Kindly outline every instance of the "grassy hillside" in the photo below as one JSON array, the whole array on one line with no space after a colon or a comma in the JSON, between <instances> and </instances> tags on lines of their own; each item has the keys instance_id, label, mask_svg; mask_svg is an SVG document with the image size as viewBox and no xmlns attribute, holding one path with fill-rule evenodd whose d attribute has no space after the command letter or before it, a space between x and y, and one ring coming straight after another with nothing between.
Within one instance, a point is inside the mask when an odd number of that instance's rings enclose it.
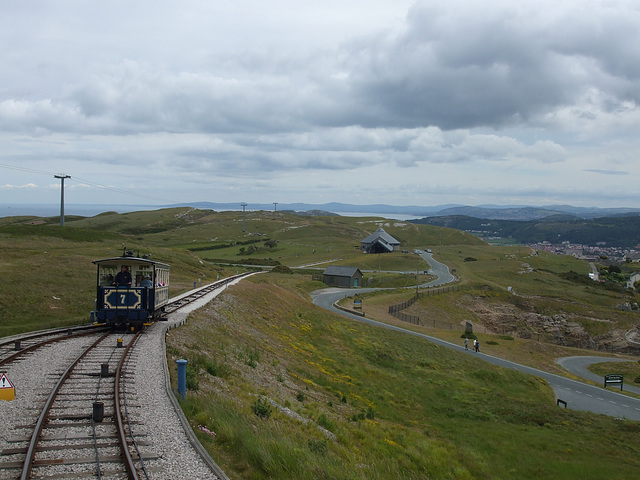
<instances>
[{"instance_id":1,"label":"grassy hillside","mask_svg":"<svg viewBox=\"0 0 640 480\"><path fill-rule=\"evenodd\" d=\"M364 255L358 249L360 241L381 226L400 241L403 250L432 248L437 259L451 266L460 277L459 288L438 296L422 296L409 312L450 325L443 330L405 325L458 342L464 321L490 322L503 315L508 325L525 316L559 316L578 323L591 335L605 336L638 326L638 313L618 310L620 302L639 302L632 291L614 291L585 280L589 265L569 257L535 254L525 247L490 247L472 235L448 228L371 218L300 216L283 212L246 212L244 233L241 212L217 212L180 208L123 214L107 213L90 218L70 217L62 229L55 218L0 218L0 328L0 337L19 332L86 321L93 306L95 272L92 260L121 254L122 245L172 265L172 295L188 290L198 278L204 282L245 269L244 264L280 264L295 268L296 275L261 274L226 291L221 298L194 314L186 327L172 331L168 339L171 362L180 356L189 359L189 398L184 407L193 424L215 431L215 437L196 428L203 442L232 478L570 478L631 478L638 469L638 424L556 408L549 388L539 380L478 362L415 338L350 322L318 309L309 302L309 291L324 286L311 278L329 264L356 266L367 272L365 278L385 286L413 285L417 273L429 267L415 254L398 252L386 255ZM586 352L509 335L481 335L485 351L559 373L555 357ZM391 323L400 322L387 314L389 305L410 299L414 289L397 289L364 296L366 315Z\"/></svg>"},{"instance_id":2,"label":"grassy hillside","mask_svg":"<svg viewBox=\"0 0 640 480\"><path fill-rule=\"evenodd\" d=\"M415 281L415 272L429 267L413 255L399 254L383 257L364 255L356 248L361 240L381 226L403 242L403 248L411 249L440 241L475 244L483 243L476 238L450 229L420 226L371 218L329 217L311 217L275 212L247 212L244 232L241 212L217 212L187 208L175 208L122 214L108 212L92 217L66 217L65 227L59 227L59 218L15 217L0 218L0 274L4 280L0 285L0 313L3 319L0 336L47 327L85 322L93 308L95 273L91 260L120 255L123 244L135 252L151 254L153 258L172 264L172 295L185 291L199 279L203 282L243 270L242 264L281 264L292 267L315 263L319 272L329 264L350 265L373 270L381 269L413 272L410 276L384 275L382 285L405 285ZM268 247L263 244L268 239L275 240L275 246ZM250 246L256 247L252 253L239 251ZM221 249L208 249L220 245L226 246ZM230 267L224 263L239 264Z\"/></svg>"},{"instance_id":3,"label":"grassy hillside","mask_svg":"<svg viewBox=\"0 0 640 480\"><path fill-rule=\"evenodd\" d=\"M264 273L226 291L222 297L190 317L187 326L170 332L168 339L170 366L180 357L189 360L187 376L190 389L184 408L203 444L231 478L264 479L348 478L355 479L442 478L468 479L473 478L509 479L518 478L608 479L614 471L616 478L634 478L640 466L637 423L556 408L552 392L543 381L494 366L404 334L378 329L344 319L313 307L292 278ZM199 424L216 435L198 429Z\"/></svg>"},{"instance_id":4,"label":"grassy hillside","mask_svg":"<svg viewBox=\"0 0 640 480\"><path fill-rule=\"evenodd\" d=\"M0 274L15 281L0 283L0 313L4 313L4 329L0 334L47 325L72 323L85 319L93 304L93 267L91 260L119 254L123 244L132 249L172 264L173 294L188 288L198 279L204 281L245 269L242 265L281 264L290 267L307 267L306 274L319 273L330 264L356 266L365 272L365 282L372 286L394 287L415 285L416 272L420 283L430 279L421 273L430 267L416 254L398 252L388 255L367 255L360 252L358 242L380 227L401 241L401 249L408 251L431 248L438 259L449 265L460 276L462 287L489 288L504 294L508 287L527 299L526 307L533 312L554 314L570 311L596 334L607 328L630 328L637 323L637 314L615 310L621 302L639 302L633 292L608 290L593 282L585 281L590 265L569 257L542 253L535 255L526 247L490 247L472 235L448 228L381 219L331 216L301 216L284 212L246 212L244 233L241 212L218 212L188 208L175 208L122 214L109 212L89 218L69 217L64 228L58 225L57 218L9 217L0 219ZM514 298L503 298L498 295L498 301L513 302ZM593 321L592 317L607 320L608 324Z\"/></svg>"},{"instance_id":5,"label":"grassy hillside","mask_svg":"<svg viewBox=\"0 0 640 480\"><path fill-rule=\"evenodd\" d=\"M0 284L0 337L22 332L52 327L77 324L87 322L95 301L95 267L91 262L98 259L121 255L123 244L142 253L150 253L153 258L173 265L172 274L171 296L193 287L193 282L199 279L205 281L236 272L202 262L189 252L154 244L141 237L119 233L117 227L109 230L100 222L105 218L110 218L113 225L123 225L114 221L121 216L114 214L96 217L95 223L81 218L69 219L63 228L50 219L17 218L4 218L0 224L0 276L3 280Z\"/></svg>"},{"instance_id":6,"label":"grassy hillside","mask_svg":"<svg viewBox=\"0 0 640 480\"><path fill-rule=\"evenodd\" d=\"M493 237L511 238L517 243L527 244L547 241L553 243L567 242L594 246L599 244L621 247L634 247L640 244L640 216L636 213L631 214L590 219L577 218L570 215L552 215L546 218L526 221L486 219L460 215L430 217L411 221L420 224L426 224L444 226L464 230L477 232L486 238Z\"/></svg>"}]
</instances>

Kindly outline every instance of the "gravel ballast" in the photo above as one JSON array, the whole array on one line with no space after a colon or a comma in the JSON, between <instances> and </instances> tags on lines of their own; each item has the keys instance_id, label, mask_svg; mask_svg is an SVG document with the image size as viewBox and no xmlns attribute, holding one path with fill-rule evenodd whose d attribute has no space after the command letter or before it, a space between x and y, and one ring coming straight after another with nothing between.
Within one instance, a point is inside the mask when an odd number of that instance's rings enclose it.
<instances>
[{"instance_id":1,"label":"gravel ballast","mask_svg":"<svg viewBox=\"0 0 640 480\"><path fill-rule=\"evenodd\" d=\"M133 396L130 401L143 408L136 408L133 420L140 423L140 434L152 444L145 449L153 452L160 458L151 462L152 472L150 477L159 480L173 480L179 478L198 479L228 479L199 444L184 417L170 386L166 361L165 334L168 329L184 324L189 313L203 306L212 300L226 288L226 284L170 315L168 321L155 324L142 335L134 351L135 373L127 375L127 383ZM42 391L42 386L51 383L51 377L65 368L74 356L86 343L86 339L72 339L62 343L51 345L8 366L5 371L7 376L16 388L16 398L12 401L0 401L0 449L16 446L8 440L26 434L20 426L32 423L37 415L35 408L43 402L37 397ZM18 459L3 457L0 461L0 478L15 478L16 470L3 469L1 464ZM88 409L90 413L91 405L88 401ZM239 279L229 283L235 284Z\"/></svg>"}]
</instances>

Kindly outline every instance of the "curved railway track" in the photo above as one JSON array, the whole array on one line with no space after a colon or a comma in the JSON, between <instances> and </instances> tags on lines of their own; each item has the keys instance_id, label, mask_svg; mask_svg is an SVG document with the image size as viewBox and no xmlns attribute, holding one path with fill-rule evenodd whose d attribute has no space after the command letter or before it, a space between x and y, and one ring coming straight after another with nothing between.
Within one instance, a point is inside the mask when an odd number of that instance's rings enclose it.
<instances>
[{"instance_id":1,"label":"curved railway track","mask_svg":"<svg viewBox=\"0 0 640 480\"><path fill-rule=\"evenodd\" d=\"M52 343L63 341L81 336L90 335L98 331L104 331L106 327L95 324L88 326L79 326L56 329L49 330L35 333L13 336L11 340L5 340L0 343L0 367L12 362L28 353L36 350Z\"/></svg>"},{"instance_id":2,"label":"curved railway track","mask_svg":"<svg viewBox=\"0 0 640 480\"><path fill-rule=\"evenodd\" d=\"M12 445L3 450L0 459L0 478L69 478L77 476L92 478L106 478L149 479L161 469L155 461L159 457L150 451L145 436L154 432L144 432L145 426L136 422L136 412L150 405L140 405L130 399L137 396L133 376L137 363L135 349L136 342L145 331L124 334L102 333L99 328L83 326L14 337L0 344L0 367L16 363L23 369L40 368L42 378L35 391L29 393L39 412L29 414L13 430L21 433L6 441ZM170 314L247 275L241 274L214 283L177 298L165 306L165 313ZM44 357L48 352L57 362L39 361L47 367L30 367L41 351ZM218 477L223 478L224 474L219 472Z\"/></svg>"}]
</instances>

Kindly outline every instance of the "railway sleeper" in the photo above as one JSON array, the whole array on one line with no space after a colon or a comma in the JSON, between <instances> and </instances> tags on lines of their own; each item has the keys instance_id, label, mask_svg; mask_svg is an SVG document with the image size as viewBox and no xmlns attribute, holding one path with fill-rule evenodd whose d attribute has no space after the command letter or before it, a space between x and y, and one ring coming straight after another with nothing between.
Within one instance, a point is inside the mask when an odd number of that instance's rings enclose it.
<instances>
[{"instance_id":1,"label":"railway sleeper","mask_svg":"<svg viewBox=\"0 0 640 480\"><path fill-rule=\"evenodd\" d=\"M35 460L33 463L33 468L59 465L95 464L95 456L90 456L92 457L64 459L63 458L57 459ZM100 456L98 460L101 463L121 463L122 459L120 455L109 455L107 456ZM23 466L23 462L8 462L2 464L3 468L10 469L21 469ZM158 454L142 454L141 457L143 461L157 460L161 458Z\"/></svg>"}]
</instances>

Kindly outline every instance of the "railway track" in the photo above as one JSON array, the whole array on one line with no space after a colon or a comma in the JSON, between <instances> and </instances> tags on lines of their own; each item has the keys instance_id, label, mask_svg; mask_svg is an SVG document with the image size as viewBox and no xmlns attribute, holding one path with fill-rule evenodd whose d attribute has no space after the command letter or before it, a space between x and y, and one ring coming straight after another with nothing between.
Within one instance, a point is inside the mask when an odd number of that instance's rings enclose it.
<instances>
[{"instance_id":1,"label":"railway track","mask_svg":"<svg viewBox=\"0 0 640 480\"><path fill-rule=\"evenodd\" d=\"M39 412L35 421L17 426L25 434L8 439L13 446L2 451L2 457L9 459L0 463L0 472L8 473L0 478L62 478L67 475L89 475L94 478L149 478L144 462L154 459L154 454L142 451L145 442L134 434L136 423L125 415L137 407L123 403L127 397L121 393L128 374L123 370L132 348L139 336L129 335L118 342L118 335L106 333L86 340L77 356L63 372L49 372L49 377L58 376L41 388L37 395Z\"/></svg>"},{"instance_id":2,"label":"railway track","mask_svg":"<svg viewBox=\"0 0 640 480\"><path fill-rule=\"evenodd\" d=\"M39 332L14 336L9 340L0 341L0 367L12 362L20 357L52 343L63 341L85 335L90 335L98 331L104 331L105 327L100 325L88 325L84 326L78 326L55 329Z\"/></svg>"},{"instance_id":3,"label":"railway track","mask_svg":"<svg viewBox=\"0 0 640 480\"><path fill-rule=\"evenodd\" d=\"M246 276L251 275L251 273L243 273L223 279L201 288L193 290L186 295L180 297L172 301L165 306L165 314L170 314L175 312L181 308L194 302L206 296L215 290L231 283Z\"/></svg>"},{"instance_id":4,"label":"railway track","mask_svg":"<svg viewBox=\"0 0 640 480\"><path fill-rule=\"evenodd\" d=\"M0 479L59 478L174 478L175 474L163 472L162 452L154 452L154 432L146 432L144 423L137 421L156 406L138 402L148 392L137 392L134 376L147 361L138 364L136 345L140 338L150 339L163 330L157 324L137 333L118 334L102 332L96 328L61 329L13 338L0 344L0 372L10 369L13 375L16 371L31 375L36 371L36 379L29 384L21 381L20 402L29 403L28 408L15 401L3 403L0 413L15 410L19 416L5 419L11 422L10 435L0 435L4 447L0 454ZM179 297L165 306L168 315L202 299L216 290L248 274L241 274L212 284ZM205 478L226 478L223 472L213 468L216 476Z\"/></svg>"}]
</instances>

